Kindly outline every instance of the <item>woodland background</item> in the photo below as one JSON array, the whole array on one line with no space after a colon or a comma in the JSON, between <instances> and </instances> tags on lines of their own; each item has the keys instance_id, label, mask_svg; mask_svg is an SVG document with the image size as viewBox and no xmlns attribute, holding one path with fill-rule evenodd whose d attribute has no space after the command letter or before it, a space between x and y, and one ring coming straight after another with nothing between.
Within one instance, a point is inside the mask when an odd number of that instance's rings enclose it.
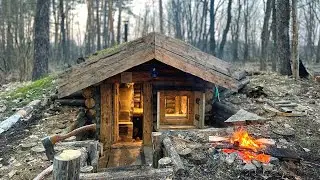
<instances>
[{"instance_id":1,"label":"woodland background","mask_svg":"<svg viewBox=\"0 0 320 180\"><path fill-rule=\"evenodd\" d=\"M154 31L183 40L197 47L226 61L237 63L260 62L260 70L270 69L284 75L292 75L291 64L295 77L297 64L299 59L308 64L320 63L320 0L314 0L0 0L0 84L9 81L22 81L40 78L50 72L59 71L76 64L79 57L85 57L96 51L116 45L124 42L124 23L129 22L129 32L128 39L132 40ZM86 23L85 27L81 27L75 19L84 12L86 16L81 21ZM81 11L80 6L85 6L86 11Z\"/></svg>"}]
</instances>

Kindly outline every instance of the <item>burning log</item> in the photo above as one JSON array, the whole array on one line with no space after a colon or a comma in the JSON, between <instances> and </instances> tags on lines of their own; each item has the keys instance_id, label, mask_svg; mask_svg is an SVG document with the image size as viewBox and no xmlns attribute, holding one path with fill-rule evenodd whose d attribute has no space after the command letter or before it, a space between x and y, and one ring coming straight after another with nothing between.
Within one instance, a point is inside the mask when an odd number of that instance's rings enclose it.
<instances>
[{"instance_id":1,"label":"burning log","mask_svg":"<svg viewBox=\"0 0 320 180\"><path fill-rule=\"evenodd\" d=\"M179 177L186 177L188 174L188 172L183 163L181 159L172 142L169 137L165 137L163 141L164 146L166 151L171 159L174 166L174 171L176 176Z\"/></svg>"}]
</instances>

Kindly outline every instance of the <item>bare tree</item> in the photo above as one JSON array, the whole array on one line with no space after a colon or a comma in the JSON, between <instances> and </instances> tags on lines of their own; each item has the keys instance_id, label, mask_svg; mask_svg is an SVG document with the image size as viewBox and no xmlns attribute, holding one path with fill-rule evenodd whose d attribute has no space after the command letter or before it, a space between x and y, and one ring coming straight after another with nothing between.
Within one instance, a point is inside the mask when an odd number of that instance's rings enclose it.
<instances>
[{"instance_id":1,"label":"bare tree","mask_svg":"<svg viewBox=\"0 0 320 180\"><path fill-rule=\"evenodd\" d=\"M267 49L270 35L269 26L269 21L271 13L272 0L267 0L266 5L265 15L264 17L263 28L261 34L261 51L260 66L260 70L266 70L266 61Z\"/></svg>"},{"instance_id":2,"label":"bare tree","mask_svg":"<svg viewBox=\"0 0 320 180\"><path fill-rule=\"evenodd\" d=\"M272 0L272 21L271 25L272 37L272 52L274 53L271 53L272 65L272 71L276 71L278 61L278 57L276 52L277 52L277 21L276 4L276 0Z\"/></svg>"},{"instance_id":3,"label":"bare tree","mask_svg":"<svg viewBox=\"0 0 320 180\"><path fill-rule=\"evenodd\" d=\"M122 0L119 0L118 5L118 17L117 32L117 43L120 44L121 42L121 25L122 9Z\"/></svg>"},{"instance_id":4,"label":"bare tree","mask_svg":"<svg viewBox=\"0 0 320 180\"><path fill-rule=\"evenodd\" d=\"M222 38L219 49L219 53L218 54L221 59L223 57L225 42L226 44L227 35L229 31L231 22L231 17L232 19L231 12L232 0L229 0L228 2L227 13L227 17L226 28L224 29Z\"/></svg>"},{"instance_id":5,"label":"bare tree","mask_svg":"<svg viewBox=\"0 0 320 180\"><path fill-rule=\"evenodd\" d=\"M290 44L289 31L290 11L290 1L288 0L277 0L276 2L277 12L277 41L278 49L277 54L280 61L279 73L282 75L291 75L292 73L291 69L290 56Z\"/></svg>"},{"instance_id":6,"label":"bare tree","mask_svg":"<svg viewBox=\"0 0 320 180\"><path fill-rule=\"evenodd\" d=\"M34 24L35 30L34 51L34 61L32 79L35 80L40 78L48 73L48 69L49 49L50 44L49 37L49 21L50 17L49 13L50 7L50 0L37 0L36 14Z\"/></svg>"},{"instance_id":7,"label":"bare tree","mask_svg":"<svg viewBox=\"0 0 320 180\"><path fill-rule=\"evenodd\" d=\"M160 33L163 34L164 34L163 23L163 13L162 0L159 0L159 15L160 29Z\"/></svg>"},{"instance_id":8,"label":"bare tree","mask_svg":"<svg viewBox=\"0 0 320 180\"><path fill-rule=\"evenodd\" d=\"M114 29L113 25L114 21L113 16L113 0L109 0L108 9L108 16L109 28L110 34L111 46L115 45Z\"/></svg>"},{"instance_id":9,"label":"bare tree","mask_svg":"<svg viewBox=\"0 0 320 180\"><path fill-rule=\"evenodd\" d=\"M300 78L299 77L299 62L298 45L298 41L299 37L298 36L298 31L297 14L297 0L292 0L292 69L293 77L296 79Z\"/></svg>"},{"instance_id":10,"label":"bare tree","mask_svg":"<svg viewBox=\"0 0 320 180\"><path fill-rule=\"evenodd\" d=\"M210 34L210 48L209 46L210 52L211 54L215 54L215 48L216 44L215 39L215 4L215 0L211 0L210 3L210 26L209 30Z\"/></svg>"},{"instance_id":11,"label":"bare tree","mask_svg":"<svg viewBox=\"0 0 320 180\"><path fill-rule=\"evenodd\" d=\"M100 15L99 11L100 13L99 9L100 5L98 4L100 4L99 0L96 0L96 23L97 39L97 50L100 50L101 48L101 32L100 19Z\"/></svg>"}]
</instances>

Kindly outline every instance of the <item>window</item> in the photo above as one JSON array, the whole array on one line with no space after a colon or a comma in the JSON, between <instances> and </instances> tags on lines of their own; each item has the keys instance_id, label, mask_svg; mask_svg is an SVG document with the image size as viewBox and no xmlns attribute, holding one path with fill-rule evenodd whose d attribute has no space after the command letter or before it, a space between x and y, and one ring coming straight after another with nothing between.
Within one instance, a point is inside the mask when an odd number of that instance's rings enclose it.
<instances>
[{"instance_id":1,"label":"window","mask_svg":"<svg viewBox=\"0 0 320 180\"><path fill-rule=\"evenodd\" d=\"M187 96L165 96L165 117L183 117L187 118L188 116L188 112L189 100Z\"/></svg>"}]
</instances>

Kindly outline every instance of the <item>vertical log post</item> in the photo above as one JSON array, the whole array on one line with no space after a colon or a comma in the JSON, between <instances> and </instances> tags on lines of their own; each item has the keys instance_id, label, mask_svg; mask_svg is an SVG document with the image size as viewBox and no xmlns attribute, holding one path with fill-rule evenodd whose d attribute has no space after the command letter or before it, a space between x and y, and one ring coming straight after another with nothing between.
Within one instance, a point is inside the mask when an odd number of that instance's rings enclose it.
<instances>
[{"instance_id":1,"label":"vertical log post","mask_svg":"<svg viewBox=\"0 0 320 180\"><path fill-rule=\"evenodd\" d=\"M112 143L112 118L113 120L112 113L112 96L112 84L101 84L101 90L100 88L101 96L101 113L100 132L100 140L104 145L104 147L110 147Z\"/></svg>"},{"instance_id":2,"label":"vertical log post","mask_svg":"<svg viewBox=\"0 0 320 180\"><path fill-rule=\"evenodd\" d=\"M80 167L81 151L77 150L64 150L63 152L59 154L54 157L53 166L53 179L56 180L67 180L71 179L74 180L78 180L80 175Z\"/></svg>"},{"instance_id":3,"label":"vertical log post","mask_svg":"<svg viewBox=\"0 0 320 180\"><path fill-rule=\"evenodd\" d=\"M159 159L161 159L162 154L161 150L162 134L161 132L153 132L152 135L153 152L153 168L158 168L158 163Z\"/></svg>"},{"instance_id":4,"label":"vertical log post","mask_svg":"<svg viewBox=\"0 0 320 180\"><path fill-rule=\"evenodd\" d=\"M143 143L144 145L148 145L150 146L152 142L151 138L152 128L153 123L152 120L153 115L152 112L152 84L149 82L145 82L143 85Z\"/></svg>"}]
</instances>

